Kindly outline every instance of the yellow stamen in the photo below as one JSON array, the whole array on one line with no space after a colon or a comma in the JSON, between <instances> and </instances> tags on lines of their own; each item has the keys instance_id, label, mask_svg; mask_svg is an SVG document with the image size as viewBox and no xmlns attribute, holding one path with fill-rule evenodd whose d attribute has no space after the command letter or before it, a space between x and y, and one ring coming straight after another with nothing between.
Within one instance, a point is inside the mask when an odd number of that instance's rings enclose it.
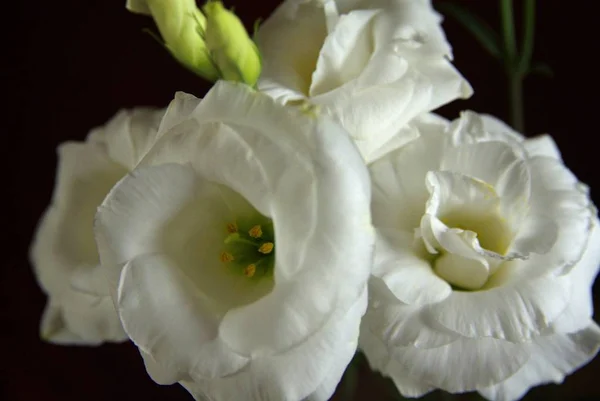
<instances>
[{"instance_id":1,"label":"yellow stamen","mask_svg":"<svg viewBox=\"0 0 600 401\"><path fill-rule=\"evenodd\" d=\"M255 225L248 232L250 237L255 238L260 238L262 235L263 234L262 229L260 225Z\"/></svg>"},{"instance_id":2,"label":"yellow stamen","mask_svg":"<svg viewBox=\"0 0 600 401\"><path fill-rule=\"evenodd\" d=\"M234 260L234 256L231 253L227 252L222 252L220 256L220 260L223 262L230 262Z\"/></svg>"},{"instance_id":3,"label":"yellow stamen","mask_svg":"<svg viewBox=\"0 0 600 401\"><path fill-rule=\"evenodd\" d=\"M271 253L274 247L274 244L271 242L265 242L259 247L258 251L264 254L268 254Z\"/></svg>"},{"instance_id":4,"label":"yellow stamen","mask_svg":"<svg viewBox=\"0 0 600 401\"><path fill-rule=\"evenodd\" d=\"M228 223L227 226L227 232L232 233L236 233L238 230L237 225L234 223Z\"/></svg>"},{"instance_id":5,"label":"yellow stamen","mask_svg":"<svg viewBox=\"0 0 600 401\"><path fill-rule=\"evenodd\" d=\"M244 273L245 276L250 278L253 277L256 271L256 265L254 264L250 264L245 268Z\"/></svg>"}]
</instances>

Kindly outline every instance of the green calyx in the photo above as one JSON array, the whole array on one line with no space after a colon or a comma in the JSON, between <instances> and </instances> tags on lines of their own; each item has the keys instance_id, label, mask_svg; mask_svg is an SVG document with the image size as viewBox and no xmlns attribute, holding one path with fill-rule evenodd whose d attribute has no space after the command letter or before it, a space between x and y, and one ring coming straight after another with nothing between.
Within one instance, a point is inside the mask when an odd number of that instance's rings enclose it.
<instances>
[{"instance_id":1,"label":"green calyx","mask_svg":"<svg viewBox=\"0 0 600 401\"><path fill-rule=\"evenodd\" d=\"M234 273L246 276L249 279L259 279L265 277L272 277L274 268L275 258L275 247L273 225L271 220L263 216L257 216L254 218L239 218L236 222L228 223L226 226L223 251L220 254L220 259L227 268Z\"/></svg>"}]
</instances>

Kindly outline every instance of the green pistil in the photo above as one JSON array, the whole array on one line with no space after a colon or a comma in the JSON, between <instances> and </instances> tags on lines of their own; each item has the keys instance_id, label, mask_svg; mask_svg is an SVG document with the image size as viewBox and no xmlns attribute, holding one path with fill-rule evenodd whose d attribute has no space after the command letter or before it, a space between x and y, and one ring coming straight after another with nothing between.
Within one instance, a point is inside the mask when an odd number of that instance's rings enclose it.
<instances>
[{"instance_id":1,"label":"green pistil","mask_svg":"<svg viewBox=\"0 0 600 401\"><path fill-rule=\"evenodd\" d=\"M272 276L273 272L274 264L275 247L273 225L270 219L258 215L255 219L239 219L234 223L227 223L226 228L227 235L224 240L224 249L220 255L220 260L230 268L237 274L242 274L251 279L261 278L267 276Z\"/></svg>"}]
</instances>

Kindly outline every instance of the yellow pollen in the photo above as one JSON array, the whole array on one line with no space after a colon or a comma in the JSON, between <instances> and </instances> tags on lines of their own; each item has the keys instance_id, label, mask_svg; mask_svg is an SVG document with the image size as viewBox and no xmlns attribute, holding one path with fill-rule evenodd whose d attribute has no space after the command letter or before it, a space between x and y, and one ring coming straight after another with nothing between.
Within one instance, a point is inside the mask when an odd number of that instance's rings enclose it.
<instances>
[{"instance_id":1,"label":"yellow pollen","mask_svg":"<svg viewBox=\"0 0 600 401\"><path fill-rule=\"evenodd\" d=\"M228 223L227 226L227 232L231 233L235 233L239 230L238 229L235 223Z\"/></svg>"},{"instance_id":2,"label":"yellow pollen","mask_svg":"<svg viewBox=\"0 0 600 401\"><path fill-rule=\"evenodd\" d=\"M250 229L248 233L250 237L255 238L260 238L262 235L263 234L262 229L260 225L255 225Z\"/></svg>"},{"instance_id":3,"label":"yellow pollen","mask_svg":"<svg viewBox=\"0 0 600 401\"><path fill-rule=\"evenodd\" d=\"M253 277L256 271L256 265L254 264L250 264L245 268L244 273L245 276L250 278Z\"/></svg>"},{"instance_id":4,"label":"yellow pollen","mask_svg":"<svg viewBox=\"0 0 600 401\"><path fill-rule=\"evenodd\" d=\"M231 253L227 252L222 252L220 256L220 260L223 262L230 262L234 260L234 256Z\"/></svg>"},{"instance_id":5,"label":"yellow pollen","mask_svg":"<svg viewBox=\"0 0 600 401\"><path fill-rule=\"evenodd\" d=\"M265 242L259 247L258 251L264 254L268 254L271 253L274 247L274 244L271 242Z\"/></svg>"}]
</instances>

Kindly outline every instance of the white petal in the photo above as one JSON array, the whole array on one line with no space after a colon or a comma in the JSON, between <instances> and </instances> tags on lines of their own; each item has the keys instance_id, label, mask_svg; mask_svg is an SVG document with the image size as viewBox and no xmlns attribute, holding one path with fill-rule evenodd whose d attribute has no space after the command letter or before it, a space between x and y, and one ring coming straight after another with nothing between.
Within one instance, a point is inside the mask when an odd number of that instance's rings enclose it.
<instances>
[{"instance_id":1,"label":"white petal","mask_svg":"<svg viewBox=\"0 0 600 401\"><path fill-rule=\"evenodd\" d=\"M531 355L528 362L518 371L506 380L491 387L478 390L482 395L490 400L503 401L512 401L521 399L530 388L542 384L552 382L561 384L566 375L580 368L594 358L600 347L600 330L596 324L592 322L589 327L578 332L570 334L558 334L536 338L531 347Z\"/></svg>"},{"instance_id":2,"label":"white petal","mask_svg":"<svg viewBox=\"0 0 600 401\"><path fill-rule=\"evenodd\" d=\"M179 124L184 123L198 106L202 100L192 95L182 92L176 92L173 100L169 104L159 125L157 138L161 137Z\"/></svg>"},{"instance_id":3,"label":"white petal","mask_svg":"<svg viewBox=\"0 0 600 401\"><path fill-rule=\"evenodd\" d=\"M328 34L321 49L314 73L312 75L312 81L309 94L315 96L330 91L359 76L369 60L373 51L371 39L371 28L370 24L373 18L378 11L374 10L357 10L345 15L340 16L332 32Z\"/></svg>"},{"instance_id":4,"label":"white petal","mask_svg":"<svg viewBox=\"0 0 600 401\"><path fill-rule=\"evenodd\" d=\"M232 400L242 399L253 401L300 400L310 396L316 390L328 389L315 395L321 395L331 392L354 354L356 350L360 317L363 314L366 302L366 292L363 292L351 308L345 313L332 317L316 335L309 337L302 343L281 353L257 355L249 366L236 374L208 381L197 380L193 383L188 381L181 383L199 400L203 396L215 399Z\"/></svg>"},{"instance_id":5,"label":"white petal","mask_svg":"<svg viewBox=\"0 0 600 401\"><path fill-rule=\"evenodd\" d=\"M464 392L499 383L514 374L529 358L529 348L527 344L517 344L491 338L468 339L464 338L439 348L425 349L420 349L412 347L396 348L392 357L404 368L405 375L450 392Z\"/></svg>"},{"instance_id":6,"label":"white petal","mask_svg":"<svg viewBox=\"0 0 600 401\"><path fill-rule=\"evenodd\" d=\"M50 298L43 315L40 329L42 338L51 342L63 345L98 345L104 342L122 342L128 338L123 330L111 299L107 296L101 297L70 291Z\"/></svg>"},{"instance_id":7,"label":"white petal","mask_svg":"<svg viewBox=\"0 0 600 401\"><path fill-rule=\"evenodd\" d=\"M132 170L156 141L159 125L164 114L164 110L160 110L148 108L136 108L129 110L121 110L103 127L93 132L88 140L102 140L105 144L110 159L124 167L128 170Z\"/></svg>"},{"instance_id":8,"label":"white petal","mask_svg":"<svg viewBox=\"0 0 600 401\"><path fill-rule=\"evenodd\" d=\"M413 345L418 348L433 348L448 344L458 339L459 335L445 328L429 316L426 309L419 306L407 305L398 300L385 284L379 278L371 277L369 285L370 296L369 307L366 314L363 318L363 326L362 331L368 330L390 347Z\"/></svg>"},{"instance_id":9,"label":"white petal","mask_svg":"<svg viewBox=\"0 0 600 401\"><path fill-rule=\"evenodd\" d=\"M570 275L572 282L571 299L568 306L565 310L552 324L552 328L553 332L564 333L570 333L584 329L593 315L593 306L592 285L600 267L600 231L598 219L595 218L593 230L585 252L574 268L571 270Z\"/></svg>"},{"instance_id":10,"label":"white petal","mask_svg":"<svg viewBox=\"0 0 600 401\"><path fill-rule=\"evenodd\" d=\"M454 291L444 302L427 306L433 318L445 327L469 338L490 337L519 342L529 339L548 329L551 322L565 310L570 298L571 281L569 277L555 277L551 274L539 278L520 281L486 290L471 292Z\"/></svg>"},{"instance_id":11,"label":"white petal","mask_svg":"<svg viewBox=\"0 0 600 401\"><path fill-rule=\"evenodd\" d=\"M586 248L592 227L592 217L596 213L589 198L588 191L566 167L558 160L546 157L535 157L530 160L532 179L532 186L531 209L553 220L558 228L558 236L554 245L549 252L532 261L527 269L531 271L554 271L558 273L564 273L569 271L581 257Z\"/></svg>"},{"instance_id":12,"label":"white petal","mask_svg":"<svg viewBox=\"0 0 600 401\"><path fill-rule=\"evenodd\" d=\"M311 77L315 69L321 48L327 33L324 9L312 3L294 2L287 1L282 3L274 12L261 26L257 34L257 41L263 63L263 67L258 85L259 90L265 91L272 96L284 100L289 100L291 94L308 94L311 82Z\"/></svg>"},{"instance_id":13,"label":"white petal","mask_svg":"<svg viewBox=\"0 0 600 401\"><path fill-rule=\"evenodd\" d=\"M438 258L435 262L435 271L440 278L453 285L470 290L476 290L482 288L488 279L489 271L488 267L476 260L466 258L456 254L449 253L445 253Z\"/></svg>"},{"instance_id":14,"label":"white petal","mask_svg":"<svg viewBox=\"0 0 600 401\"><path fill-rule=\"evenodd\" d=\"M149 355L161 366L161 370L179 379L187 378L187 372L206 377L217 377L235 373L250 361L228 350L218 338L219 312L211 309L211 304L188 277L166 257L157 254L137 257L124 267L121 277L118 294L118 309L125 331L141 351Z\"/></svg>"},{"instance_id":15,"label":"white petal","mask_svg":"<svg viewBox=\"0 0 600 401\"><path fill-rule=\"evenodd\" d=\"M49 342L61 345L96 345L100 344L100 341L92 341L86 340L78 336L67 328L63 318L60 306L50 301L45 306L41 320L40 329L40 337Z\"/></svg>"},{"instance_id":16,"label":"white petal","mask_svg":"<svg viewBox=\"0 0 600 401\"><path fill-rule=\"evenodd\" d=\"M115 294L122 264L140 255L158 253L166 254L201 286L205 295L219 304L221 308L220 313L224 314L229 308L245 304L264 292L260 289L248 288L244 290L231 291L232 287L239 287L237 281L244 278L228 274L221 264L219 258L224 238L222 234L227 223L232 221L233 211L229 209L228 200L241 197L224 188L198 178L189 165L169 165L151 166L138 169L119 183L99 209L96 222L96 237L102 262L108 277L109 289ZM198 267L198 260L203 260L202 264Z\"/></svg>"},{"instance_id":17,"label":"white petal","mask_svg":"<svg viewBox=\"0 0 600 401\"><path fill-rule=\"evenodd\" d=\"M562 160L560 152L556 144L550 135L541 135L536 137L526 139L523 144L528 153L529 157L533 157L540 156L549 157L558 160Z\"/></svg>"},{"instance_id":18,"label":"white petal","mask_svg":"<svg viewBox=\"0 0 600 401\"><path fill-rule=\"evenodd\" d=\"M363 163L344 131L327 119L308 116L296 110L280 107L269 98L239 85L221 82L211 90L193 116L198 125L180 126L181 134L174 132L165 136L143 163L190 163L199 175L233 188L263 214L274 219L278 248L275 275L276 286L270 295L242 309L230 311L223 322L222 333L228 344L242 354L254 349L286 349L322 325L323 312L332 308L338 297L356 297L356 284L365 280L368 274L373 235L369 220L369 182ZM272 316L271 325L255 325L266 312ZM329 267L326 275L322 274L324 259ZM348 287L339 283L340 273L344 276ZM242 334L238 327L248 327ZM216 124L215 120L232 125ZM315 164L319 166L318 174L314 168Z\"/></svg>"},{"instance_id":19,"label":"white petal","mask_svg":"<svg viewBox=\"0 0 600 401\"><path fill-rule=\"evenodd\" d=\"M419 113L428 110L427 105L430 99L431 87L425 78L408 69L406 61L395 55L388 52L381 51L373 54L371 61L357 79L350 81L332 91L311 98L311 102L320 106L326 112L331 115L356 139L363 157L368 161L372 160L371 154L394 136L409 121Z\"/></svg>"},{"instance_id":20,"label":"white petal","mask_svg":"<svg viewBox=\"0 0 600 401\"><path fill-rule=\"evenodd\" d=\"M497 258L504 256L511 240L512 234L500 215L500 199L493 187L486 183L461 174L445 171L431 172L427 174L427 187L431 195L426 205L426 212L421 221L421 232L429 250L433 249L444 250L478 262L484 268L489 270L489 266L483 255L488 254Z\"/></svg>"},{"instance_id":21,"label":"white petal","mask_svg":"<svg viewBox=\"0 0 600 401\"><path fill-rule=\"evenodd\" d=\"M368 330L361 328L361 333L359 343L361 349L366 357L372 370L378 371L383 375L391 378L399 391L404 397L418 398L435 389L435 387L408 376L404 368L396 360L391 358L391 353L382 341Z\"/></svg>"},{"instance_id":22,"label":"white petal","mask_svg":"<svg viewBox=\"0 0 600 401\"><path fill-rule=\"evenodd\" d=\"M414 245L415 239L412 233L388 229L379 229L376 242L375 259L372 274L384 281L392 293L401 301L408 304L422 305L441 301L451 294L451 286L435 275L428 261L420 257Z\"/></svg>"},{"instance_id":23,"label":"white petal","mask_svg":"<svg viewBox=\"0 0 600 401\"><path fill-rule=\"evenodd\" d=\"M52 203L41 221L36 233L30 252L30 256L39 281L46 291L55 294L62 292L69 286L69 274L81 264L94 266L99 262L93 232L93 223L96 210L110 189L127 171L109 159L100 144L67 142L59 147L59 166L57 174L57 183L54 191Z\"/></svg>"},{"instance_id":24,"label":"white petal","mask_svg":"<svg viewBox=\"0 0 600 401\"><path fill-rule=\"evenodd\" d=\"M523 136L515 131L504 122L490 115L476 113L468 110L460 113L460 117L452 122L450 130L455 145L486 142L501 142L513 147L519 156L525 156L525 151L522 146Z\"/></svg>"},{"instance_id":25,"label":"white petal","mask_svg":"<svg viewBox=\"0 0 600 401\"><path fill-rule=\"evenodd\" d=\"M438 169L441 155L445 150L444 133L442 126L423 127L419 126L421 136L397 150L386 155L370 165L369 169L371 176L373 195L372 207L373 223L376 227L384 227L397 228L409 231L419 227L420 221L425 209L425 204L429 196L425 183L425 178L428 171ZM410 170L410 174L405 173Z\"/></svg>"}]
</instances>

